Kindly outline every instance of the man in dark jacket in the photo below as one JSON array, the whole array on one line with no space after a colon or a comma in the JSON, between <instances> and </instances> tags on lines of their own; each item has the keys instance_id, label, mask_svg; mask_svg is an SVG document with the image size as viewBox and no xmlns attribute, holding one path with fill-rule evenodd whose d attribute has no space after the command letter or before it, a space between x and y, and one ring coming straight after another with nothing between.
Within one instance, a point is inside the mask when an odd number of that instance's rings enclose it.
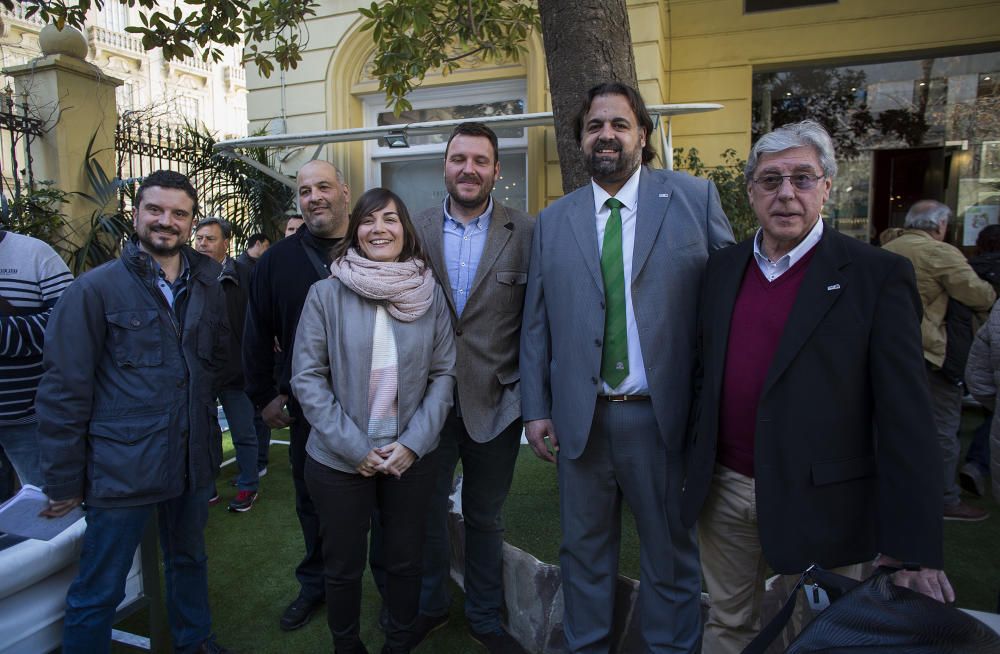
<instances>
[{"instance_id":1,"label":"man in dark jacket","mask_svg":"<svg viewBox=\"0 0 1000 654\"><path fill-rule=\"evenodd\" d=\"M253 272L243 343L243 359L247 393L269 426L276 429L289 427L290 437L289 453L296 494L296 510L304 538L305 556L295 570L301 591L281 616L280 627L286 631L302 627L324 600L325 592L318 516L304 481L305 445L311 430L290 390L291 364L295 333L308 290L313 283L328 276L333 250L346 232L350 193L340 171L328 162L314 160L302 166L297 175L298 202L306 225L276 243L261 257Z\"/></svg>"},{"instance_id":2,"label":"man in dark jacket","mask_svg":"<svg viewBox=\"0 0 1000 654\"><path fill-rule=\"evenodd\" d=\"M254 233L247 238L247 249L235 259L238 262L244 264L252 268L263 254L270 246L270 239L263 233Z\"/></svg>"},{"instance_id":3,"label":"man in dark jacket","mask_svg":"<svg viewBox=\"0 0 1000 654\"><path fill-rule=\"evenodd\" d=\"M236 480L237 496L227 505L230 511L245 512L250 510L258 496L259 476L267 470L258 466L258 436L254 423L254 407L244 390L244 379L241 353L243 326L245 320L251 273L250 267L229 257L229 246L232 236L232 228L228 221L213 216L200 220L195 231L195 249L223 266L219 279L226 298L227 316L232 329L229 344L230 357L219 380L218 396L226 416L239 470ZM210 501L211 505L219 500L217 491ZM220 439L215 439L216 444L221 445Z\"/></svg>"},{"instance_id":4,"label":"man in dark jacket","mask_svg":"<svg viewBox=\"0 0 1000 654\"><path fill-rule=\"evenodd\" d=\"M148 519L155 510L158 516L174 651L212 653L224 651L214 642L209 611L204 533L214 471L209 450L210 422L214 417L213 389L227 355L229 329L218 264L186 247L197 208L197 194L185 176L169 171L158 171L147 177L136 193L135 237L124 246L121 258L87 273L68 288L47 324L43 374L37 398L41 465L51 506L44 514L54 518L85 502L87 524L78 573L67 594L63 651L69 654L109 651L114 610L124 596L126 576Z\"/></svg>"}]
</instances>

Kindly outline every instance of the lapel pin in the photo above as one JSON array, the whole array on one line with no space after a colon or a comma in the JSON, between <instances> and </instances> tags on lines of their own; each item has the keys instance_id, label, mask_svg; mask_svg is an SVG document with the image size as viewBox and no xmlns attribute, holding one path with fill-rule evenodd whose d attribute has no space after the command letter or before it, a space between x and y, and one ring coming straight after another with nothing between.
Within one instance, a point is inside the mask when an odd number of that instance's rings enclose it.
<instances>
[{"instance_id":1,"label":"lapel pin","mask_svg":"<svg viewBox=\"0 0 1000 654\"><path fill-rule=\"evenodd\" d=\"M669 193L662 193L658 194L659 199L660 198L669 198Z\"/></svg>"},{"instance_id":2,"label":"lapel pin","mask_svg":"<svg viewBox=\"0 0 1000 654\"><path fill-rule=\"evenodd\" d=\"M841 288L841 286L838 282L838 284L834 284L827 287L826 290L829 291L837 290Z\"/></svg>"}]
</instances>

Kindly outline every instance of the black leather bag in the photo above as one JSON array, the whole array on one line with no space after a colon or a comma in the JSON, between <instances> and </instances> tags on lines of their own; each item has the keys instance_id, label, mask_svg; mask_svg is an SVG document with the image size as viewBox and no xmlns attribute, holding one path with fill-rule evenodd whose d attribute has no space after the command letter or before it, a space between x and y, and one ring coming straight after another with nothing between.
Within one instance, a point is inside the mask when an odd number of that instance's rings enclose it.
<instances>
[{"instance_id":1,"label":"black leather bag","mask_svg":"<svg viewBox=\"0 0 1000 654\"><path fill-rule=\"evenodd\" d=\"M807 583L815 583L829 594L831 605L813 619L786 650L786 654L802 654L816 652L831 654L863 652L922 654L1000 654L1000 636L980 621L957 609L912 590L894 585L891 580L893 569L879 568L867 580L860 582L813 566L804 573L777 615L744 650L742 654L763 654L769 645L780 633L792 615L800 588Z\"/></svg>"}]
</instances>

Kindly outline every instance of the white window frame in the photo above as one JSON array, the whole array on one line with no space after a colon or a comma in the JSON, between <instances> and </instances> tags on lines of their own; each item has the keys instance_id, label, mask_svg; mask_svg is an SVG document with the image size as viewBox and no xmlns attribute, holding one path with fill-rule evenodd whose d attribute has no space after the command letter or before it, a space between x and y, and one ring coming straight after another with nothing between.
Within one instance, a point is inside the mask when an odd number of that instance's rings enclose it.
<instances>
[{"instance_id":1,"label":"white window frame","mask_svg":"<svg viewBox=\"0 0 1000 654\"><path fill-rule=\"evenodd\" d=\"M442 87L416 90L406 96L414 109L422 109L455 106L467 104L495 102L520 98L527 112L527 99L526 82L523 78L490 82L459 84ZM366 161L365 188L381 186L381 164L403 161L410 159L436 157L443 167L445 143L416 145L403 149L380 146L376 140L367 140L365 144ZM384 93L362 96L365 127L377 126L378 115L386 111ZM522 154L525 158L526 185L531 176L527 174L527 152L528 146L527 129L523 129L521 138L499 138L500 155ZM525 189L526 197L530 197L530 186Z\"/></svg>"}]
</instances>

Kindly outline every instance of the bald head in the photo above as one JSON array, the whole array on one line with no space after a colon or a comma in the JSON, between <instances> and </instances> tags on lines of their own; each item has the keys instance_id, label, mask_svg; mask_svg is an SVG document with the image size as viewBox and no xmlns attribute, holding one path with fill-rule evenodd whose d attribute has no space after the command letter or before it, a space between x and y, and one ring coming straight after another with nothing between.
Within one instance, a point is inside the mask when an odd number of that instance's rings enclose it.
<instances>
[{"instance_id":1,"label":"bald head","mask_svg":"<svg viewBox=\"0 0 1000 654\"><path fill-rule=\"evenodd\" d=\"M297 175L297 199L302 216L310 233L318 237L329 238L341 237L346 233L350 192L339 170L331 163L319 160L314 160L307 163L300 168Z\"/></svg>"}]
</instances>

